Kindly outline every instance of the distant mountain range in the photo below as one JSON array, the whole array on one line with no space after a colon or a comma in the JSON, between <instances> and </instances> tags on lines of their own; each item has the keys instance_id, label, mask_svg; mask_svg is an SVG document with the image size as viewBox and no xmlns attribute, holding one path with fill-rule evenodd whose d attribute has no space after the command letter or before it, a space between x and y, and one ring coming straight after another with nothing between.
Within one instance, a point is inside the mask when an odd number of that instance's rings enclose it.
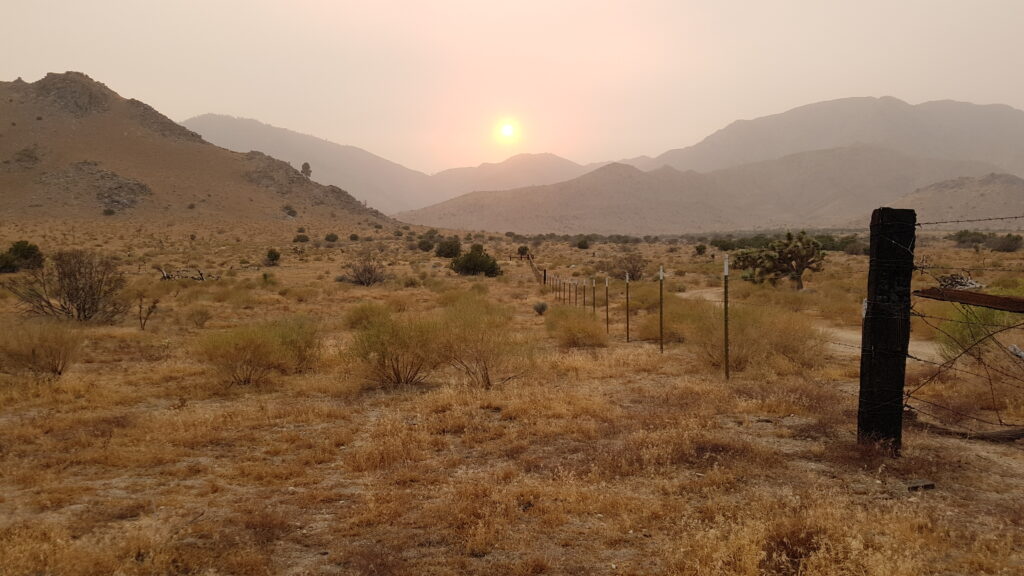
<instances>
[{"instance_id":1,"label":"distant mountain range","mask_svg":"<svg viewBox=\"0 0 1024 576\"><path fill-rule=\"evenodd\" d=\"M207 114L184 123L212 141L236 150L259 149L297 164L308 160L314 167L314 179L341 186L369 204L411 222L435 226L526 232L559 232L660 233L714 229L844 225L856 215L891 202L922 187L952 178L1001 173L1024 175L1024 112L1007 106L941 101L912 105L892 97L843 99L807 105L776 115L735 122L689 147L621 161L607 171L605 162L583 165L549 154L518 155L500 163L447 170L429 177L353 147L343 146L251 121ZM680 177L662 169L700 172ZM638 169L623 172L622 164Z\"/></svg>"},{"instance_id":2,"label":"distant mountain range","mask_svg":"<svg viewBox=\"0 0 1024 576\"><path fill-rule=\"evenodd\" d=\"M0 81L0 216L68 218L109 214L133 217L288 219L288 209L310 218L386 220L376 207L412 223L458 229L525 232L656 234L765 228L850 226L881 205L915 207L925 219L950 219L1024 213L1024 112L1009 107L944 101L912 105L893 98L851 98L808 105L769 117L735 122L693 146L612 163L578 164L551 154L522 154L497 163L424 174L362 150L249 120L205 114L177 125L144 103L126 99L83 74L68 71L32 83ZM312 164L312 181L295 170L304 162Z\"/></svg>"},{"instance_id":3,"label":"distant mountain range","mask_svg":"<svg viewBox=\"0 0 1024 576\"><path fill-rule=\"evenodd\" d=\"M213 114L205 114L183 121L182 125L200 134L207 140L219 146L240 152L257 150L286 161L297 167L308 161L313 171L312 179L322 183L340 186L369 205L388 213L427 206L471 191L503 189L562 181L582 175L597 166L584 166L552 154L520 154L500 163L485 163L475 167L454 168L430 175L410 169L354 146L343 145L249 119Z\"/></svg>"},{"instance_id":4,"label":"distant mountain range","mask_svg":"<svg viewBox=\"0 0 1024 576\"><path fill-rule=\"evenodd\" d=\"M496 192L475 192L430 207L396 215L399 220L438 227L531 233L662 234L784 227L832 227L848 225L852 217L887 203L921 186L962 175L983 175L996 169L993 165L977 162L917 158L867 145L791 154L783 158L703 173L664 166L648 172L623 164L611 164L572 180L556 184Z\"/></svg>"},{"instance_id":5,"label":"distant mountain range","mask_svg":"<svg viewBox=\"0 0 1024 576\"><path fill-rule=\"evenodd\" d=\"M104 218L173 221L207 219L289 220L288 209L307 218L319 213L336 221L371 220L381 222L388 220L381 213L365 207L340 188L315 184L286 163L259 152L240 154L207 143L197 134L177 124L142 102L126 99L102 84L79 72L52 73L35 82L0 82L0 220L34 218L45 219Z\"/></svg>"}]
</instances>

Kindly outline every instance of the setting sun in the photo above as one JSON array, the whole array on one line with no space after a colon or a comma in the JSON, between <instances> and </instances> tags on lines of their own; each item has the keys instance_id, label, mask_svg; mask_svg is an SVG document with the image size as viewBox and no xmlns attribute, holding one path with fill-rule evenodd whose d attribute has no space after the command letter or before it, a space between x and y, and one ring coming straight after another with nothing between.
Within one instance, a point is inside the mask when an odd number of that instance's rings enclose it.
<instances>
[{"instance_id":1,"label":"setting sun","mask_svg":"<svg viewBox=\"0 0 1024 576\"><path fill-rule=\"evenodd\" d=\"M519 123L514 119L507 118L497 122L495 130L495 138L499 143L506 144L512 144L517 142L520 137Z\"/></svg>"}]
</instances>

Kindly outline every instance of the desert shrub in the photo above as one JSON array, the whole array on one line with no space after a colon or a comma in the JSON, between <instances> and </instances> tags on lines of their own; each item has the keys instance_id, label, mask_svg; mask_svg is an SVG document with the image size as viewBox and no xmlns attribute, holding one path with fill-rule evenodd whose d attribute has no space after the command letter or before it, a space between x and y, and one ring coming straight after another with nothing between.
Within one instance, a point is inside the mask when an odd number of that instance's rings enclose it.
<instances>
[{"instance_id":1,"label":"desert shrub","mask_svg":"<svg viewBox=\"0 0 1024 576\"><path fill-rule=\"evenodd\" d=\"M992 235L985 243L986 247L998 252L1015 252L1019 250L1024 242L1024 237L1013 234L1007 234L1003 236Z\"/></svg>"},{"instance_id":2,"label":"desert shrub","mask_svg":"<svg viewBox=\"0 0 1024 576\"><path fill-rule=\"evenodd\" d=\"M315 369L322 353L322 336L319 322L311 318L302 316L295 316L270 323L265 325L270 338L279 346L283 371L290 373L303 373Z\"/></svg>"},{"instance_id":3,"label":"desert shrub","mask_svg":"<svg viewBox=\"0 0 1024 576\"><path fill-rule=\"evenodd\" d=\"M307 371L313 368L320 356L321 342L319 326L312 320L300 317L277 321L243 326L208 336L200 342L197 352L204 360L213 365L226 380L236 385L253 385L262 383L273 373L293 373Z\"/></svg>"},{"instance_id":4,"label":"desert shrub","mask_svg":"<svg viewBox=\"0 0 1024 576\"><path fill-rule=\"evenodd\" d=\"M421 251L428 252L434 249L434 243L432 239L428 238L422 238L416 243L416 247Z\"/></svg>"},{"instance_id":5,"label":"desert shrub","mask_svg":"<svg viewBox=\"0 0 1024 576\"><path fill-rule=\"evenodd\" d=\"M956 242L957 247L964 248L971 248L977 245L982 244L989 238L989 235L983 232L967 230L961 230L953 234L946 236L947 239L950 239Z\"/></svg>"},{"instance_id":6,"label":"desert shrub","mask_svg":"<svg viewBox=\"0 0 1024 576\"><path fill-rule=\"evenodd\" d=\"M370 286L384 281L386 277L385 273L386 268L383 262L379 251L367 248L359 253L354 261L348 265L349 274L349 278L353 283L365 286Z\"/></svg>"},{"instance_id":7,"label":"desert shrub","mask_svg":"<svg viewBox=\"0 0 1024 576\"><path fill-rule=\"evenodd\" d=\"M621 255L616 261L612 267L612 275L620 279L625 279L627 273L630 280L635 281L641 280L644 276L648 261L638 252L632 250Z\"/></svg>"},{"instance_id":8,"label":"desert shrub","mask_svg":"<svg viewBox=\"0 0 1024 576\"><path fill-rule=\"evenodd\" d=\"M297 234L293 239L294 244L295 243L304 243L309 242L310 239L308 235L304 234Z\"/></svg>"},{"instance_id":9,"label":"desert shrub","mask_svg":"<svg viewBox=\"0 0 1024 576\"><path fill-rule=\"evenodd\" d=\"M573 245L578 249L585 250L590 248L590 242L588 238L584 237L576 241Z\"/></svg>"},{"instance_id":10,"label":"desert shrub","mask_svg":"<svg viewBox=\"0 0 1024 576\"><path fill-rule=\"evenodd\" d=\"M546 315L545 324L548 330L554 337L560 346L564 348L583 348L604 347L608 346L608 337L604 323L600 321L589 312L579 309L568 307L555 307Z\"/></svg>"},{"instance_id":11,"label":"desert shrub","mask_svg":"<svg viewBox=\"0 0 1024 576\"><path fill-rule=\"evenodd\" d=\"M366 379L382 386L414 385L424 383L444 361L441 345L441 323L434 318L405 316L400 318L389 317L369 323L358 330L348 353L359 363Z\"/></svg>"},{"instance_id":12,"label":"desert shrub","mask_svg":"<svg viewBox=\"0 0 1024 576\"><path fill-rule=\"evenodd\" d=\"M654 312L658 310L660 298L659 286L657 282L630 282L630 308L631 312L643 311ZM666 299L677 298L670 293L666 295Z\"/></svg>"},{"instance_id":13,"label":"desert shrub","mask_svg":"<svg viewBox=\"0 0 1024 576\"><path fill-rule=\"evenodd\" d=\"M813 324L811 319L801 314L762 306L730 306L730 369L740 371L755 367L780 373L798 373L820 366L824 353L824 335ZM723 364L723 341L724 335L722 309L712 302L691 301L672 316L674 320L683 323L687 340L695 347L699 359L709 368L721 368Z\"/></svg>"},{"instance_id":14,"label":"desert shrub","mask_svg":"<svg viewBox=\"0 0 1024 576\"><path fill-rule=\"evenodd\" d=\"M185 315L187 321L197 328L204 328L207 322L211 319L212 315L208 308L201 306L195 306L188 310Z\"/></svg>"},{"instance_id":15,"label":"desert shrub","mask_svg":"<svg viewBox=\"0 0 1024 576\"><path fill-rule=\"evenodd\" d=\"M530 251L529 247L525 245L522 245L517 248L517 253L520 257L524 257L528 255Z\"/></svg>"},{"instance_id":16,"label":"desert shrub","mask_svg":"<svg viewBox=\"0 0 1024 576\"><path fill-rule=\"evenodd\" d=\"M464 293L462 297L444 310L443 321L442 353L447 362L465 374L473 384L487 388L508 381L520 374L525 368L525 361L529 356L528 344L520 332L509 329L513 314L511 310L472 293Z\"/></svg>"},{"instance_id":17,"label":"desert shrub","mask_svg":"<svg viewBox=\"0 0 1024 576\"><path fill-rule=\"evenodd\" d=\"M543 316L548 309L548 304L545 302L536 302L532 308L538 315Z\"/></svg>"},{"instance_id":18,"label":"desert shrub","mask_svg":"<svg viewBox=\"0 0 1024 576\"><path fill-rule=\"evenodd\" d=\"M388 320L391 315L391 311L386 305L376 302L364 302L354 306L347 311L343 318L344 325L350 329L364 329L374 324Z\"/></svg>"},{"instance_id":19,"label":"desert shrub","mask_svg":"<svg viewBox=\"0 0 1024 576\"><path fill-rule=\"evenodd\" d=\"M129 304L121 295L127 281L112 258L83 250L71 250L56 253L43 267L31 270L26 276L8 281L3 285L14 294L29 313L36 315L70 319L81 321L113 322L121 318L128 310Z\"/></svg>"},{"instance_id":20,"label":"desert shrub","mask_svg":"<svg viewBox=\"0 0 1024 576\"><path fill-rule=\"evenodd\" d=\"M5 253L0 254L0 273L11 273L16 272L21 269L37 269L42 267L44 262L44 257L38 246L27 241L22 240L12 243Z\"/></svg>"},{"instance_id":21,"label":"desert shrub","mask_svg":"<svg viewBox=\"0 0 1024 576\"><path fill-rule=\"evenodd\" d=\"M357 241L361 238L360 237L358 234L352 233L354 234L350 234L349 239L351 241Z\"/></svg>"},{"instance_id":22,"label":"desert shrub","mask_svg":"<svg viewBox=\"0 0 1024 576\"><path fill-rule=\"evenodd\" d=\"M470 251L453 259L450 266L455 272L461 275L484 275L488 277L495 277L502 273L496 259L485 252L482 244L473 244Z\"/></svg>"},{"instance_id":23,"label":"desert shrub","mask_svg":"<svg viewBox=\"0 0 1024 576\"><path fill-rule=\"evenodd\" d=\"M328 233L325 237L325 241L328 242L337 242L339 239L338 235L334 233Z\"/></svg>"},{"instance_id":24,"label":"desert shrub","mask_svg":"<svg viewBox=\"0 0 1024 576\"><path fill-rule=\"evenodd\" d=\"M265 261L265 265L270 266L274 266L278 265L281 257L281 253L275 249L269 249L266 254Z\"/></svg>"},{"instance_id":25,"label":"desert shrub","mask_svg":"<svg viewBox=\"0 0 1024 576\"><path fill-rule=\"evenodd\" d=\"M458 237L454 236L453 237L442 239L437 243L435 252L436 256L444 258L457 258L461 253L461 243Z\"/></svg>"},{"instance_id":26,"label":"desert shrub","mask_svg":"<svg viewBox=\"0 0 1024 576\"><path fill-rule=\"evenodd\" d=\"M999 326L1010 326L1020 321L1014 314L986 308L958 306L951 314L951 320L939 324L936 336L942 357L947 360L965 356L979 360L986 360L1002 354L1000 347L990 336L1000 331Z\"/></svg>"},{"instance_id":27,"label":"desert shrub","mask_svg":"<svg viewBox=\"0 0 1024 576\"><path fill-rule=\"evenodd\" d=\"M82 337L80 332L67 324L55 321L32 321L0 331L0 368L14 372L25 372L44 379L58 379L73 362L82 342Z\"/></svg>"}]
</instances>

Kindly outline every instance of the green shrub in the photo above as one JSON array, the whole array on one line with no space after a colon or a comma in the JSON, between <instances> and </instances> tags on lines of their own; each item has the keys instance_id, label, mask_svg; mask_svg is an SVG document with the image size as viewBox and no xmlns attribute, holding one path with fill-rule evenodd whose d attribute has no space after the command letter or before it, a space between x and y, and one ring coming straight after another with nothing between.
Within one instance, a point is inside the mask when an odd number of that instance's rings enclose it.
<instances>
[{"instance_id":1,"label":"green shrub","mask_svg":"<svg viewBox=\"0 0 1024 576\"><path fill-rule=\"evenodd\" d=\"M533 309L538 315L543 316L548 309L548 304L545 302L537 302L533 305Z\"/></svg>"},{"instance_id":2,"label":"green shrub","mask_svg":"<svg viewBox=\"0 0 1024 576\"><path fill-rule=\"evenodd\" d=\"M5 273L16 272L21 269L38 269L42 267L44 263L44 257L38 246L27 241L22 240L12 243L6 252L0 255L0 273Z\"/></svg>"},{"instance_id":3,"label":"green shrub","mask_svg":"<svg viewBox=\"0 0 1024 576\"><path fill-rule=\"evenodd\" d=\"M274 266L278 265L281 257L281 253L275 249L271 248L267 252L265 260L265 264L268 266Z\"/></svg>"},{"instance_id":4,"label":"green shrub","mask_svg":"<svg viewBox=\"0 0 1024 576\"><path fill-rule=\"evenodd\" d=\"M1015 252L1019 250L1024 242L1024 237L1013 234L1007 234L1003 236L998 236L994 235L985 242L986 247L998 252Z\"/></svg>"},{"instance_id":5,"label":"green shrub","mask_svg":"<svg viewBox=\"0 0 1024 576\"><path fill-rule=\"evenodd\" d=\"M310 239L308 235L304 234L298 234L293 238L293 242L296 243L304 243L309 242Z\"/></svg>"},{"instance_id":6,"label":"green shrub","mask_svg":"<svg viewBox=\"0 0 1024 576\"><path fill-rule=\"evenodd\" d=\"M30 321L17 326L9 326L0 333L0 368L14 372L24 372L43 379L58 379L73 362L82 342L82 335L79 331L65 323L53 321Z\"/></svg>"},{"instance_id":7,"label":"green shrub","mask_svg":"<svg viewBox=\"0 0 1024 576\"><path fill-rule=\"evenodd\" d=\"M333 242L337 242L339 239L338 235L334 233L328 233L325 237L325 241L333 243Z\"/></svg>"},{"instance_id":8,"label":"green shrub","mask_svg":"<svg viewBox=\"0 0 1024 576\"><path fill-rule=\"evenodd\" d=\"M444 258L455 258L461 255L461 243L458 237L452 237L440 240L436 245L436 256Z\"/></svg>"},{"instance_id":9,"label":"green shrub","mask_svg":"<svg viewBox=\"0 0 1024 576\"><path fill-rule=\"evenodd\" d=\"M358 234L352 233L354 234L350 234L349 239L351 241L358 241L360 238Z\"/></svg>"},{"instance_id":10,"label":"green shrub","mask_svg":"<svg viewBox=\"0 0 1024 576\"><path fill-rule=\"evenodd\" d=\"M496 260L491 256L485 252L482 244L473 244L469 252L456 258L451 262L450 267L457 273L461 275L484 275L488 277L495 277L501 274L501 269Z\"/></svg>"},{"instance_id":11,"label":"green shrub","mask_svg":"<svg viewBox=\"0 0 1024 576\"><path fill-rule=\"evenodd\" d=\"M418 249L424 252L428 252L434 249L434 243L432 239L428 238L423 238L418 241L416 245Z\"/></svg>"}]
</instances>

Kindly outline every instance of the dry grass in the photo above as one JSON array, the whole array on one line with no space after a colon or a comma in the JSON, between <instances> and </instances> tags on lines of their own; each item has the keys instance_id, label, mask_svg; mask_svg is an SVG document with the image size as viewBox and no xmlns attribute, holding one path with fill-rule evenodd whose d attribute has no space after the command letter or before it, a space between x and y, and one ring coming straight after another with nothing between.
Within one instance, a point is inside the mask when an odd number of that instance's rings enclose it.
<instances>
[{"instance_id":1,"label":"dry grass","mask_svg":"<svg viewBox=\"0 0 1024 576\"><path fill-rule=\"evenodd\" d=\"M856 358L816 347L813 329L824 321L845 325L847 312L825 313L820 295L846 292L859 257L836 257L836 277L816 273L804 295L739 290L732 334L737 371L728 383L719 378L714 354L720 349L720 309L713 303L681 301L665 317L682 338L661 354L648 342L625 342L621 282L611 290L611 336L605 334L604 316L556 304L541 318L530 307L542 297L527 266L508 261L502 280L471 281L447 275L442 261L396 242L388 256L389 276L418 278L365 288L333 281L364 241L286 251L272 277L249 267L272 246L289 246L294 224L279 233L233 228L191 244L188 229L140 235L135 229L35 231L20 224L7 233L71 244L134 244L124 269L147 271L155 259L172 267L200 261L224 280L162 283L161 310L144 333L130 325L85 328L79 360L60 380L45 382L19 374L0 374L0 574L665 574L879 574L1012 574L1024 563L1024 503L1005 495L1024 491L1024 460L1015 448L932 435L907 428L903 459L893 460L857 449L854 436ZM273 386L226 387L195 352L200 341L254 328L274 348ZM429 377L419 386L364 387L367 371L387 348L367 345L365 332L376 330L382 345L432 357ZM716 285L718 265L654 243L637 248L686 284L688 293ZM1021 410L1020 395L995 405L973 384L947 375L921 392L960 408ZM553 275L560 260L562 277L614 258L618 247L597 244L585 252L547 242L534 250ZM488 388L451 363L442 346L453 337L474 352L500 352L494 379L521 376ZM367 226L335 230L343 238L392 234ZM281 352L285 345L324 352L317 363ZM495 255L514 251L515 244L501 237L481 239ZM912 494L905 485L919 476L935 481L937 490ZM10 299L0 299L0 321L19 322ZM201 324L190 319L196 307L209 313ZM635 331L651 313L637 308ZM929 375L915 368L910 384Z\"/></svg>"}]
</instances>

